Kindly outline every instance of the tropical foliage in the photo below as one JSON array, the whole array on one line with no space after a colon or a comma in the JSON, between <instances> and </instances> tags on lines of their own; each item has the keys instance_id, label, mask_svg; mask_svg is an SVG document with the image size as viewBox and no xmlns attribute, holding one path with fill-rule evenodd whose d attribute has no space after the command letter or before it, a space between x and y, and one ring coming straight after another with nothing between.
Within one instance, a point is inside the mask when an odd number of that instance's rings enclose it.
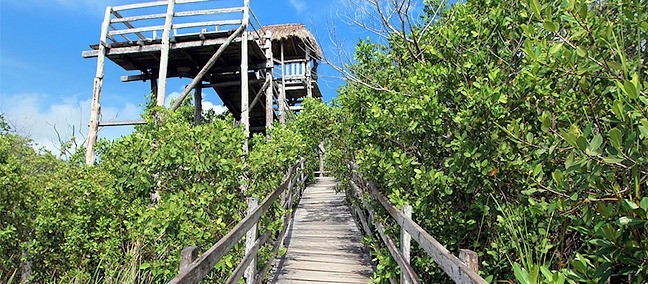
<instances>
[{"instance_id":1,"label":"tropical foliage","mask_svg":"<svg viewBox=\"0 0 648 284\"><path fill-rule=\"evenodd\" d=\"M414 206L414 219L452 251L465 247L480 253L481 274L492 281L516 279L523 283L583 282L588 283L619 282L644 283L648 278L648 122L647 68L648 2L633 0L603 1L568 0L552 1L514 1L474 0L444 8L437 6L440 1L426 1L426 22L412 27L407 36L394 33L384 42L360 41L349 72L356 78L342 88L330 118L337 126L331 127L329 165L336 165L338 178L349 178L347 161L356 161L364 175L374 181L395 205L408 204ZM447 281L423 251L416 251L413 263L426 284ZM383 273L396 273L395 263L376 249Z\"/></svg>"},{"instance_id":2,"label":"tropical foliage","mask_svg":"<svg viewBox=\"0 0 648 284\"><path fill-rule=\"evenodd\" d=\"M301 157L315 157L317 143L297 131L300 121L275 126L268 141L263 134L252 138L250 154L243 155L242 147L245 136L241 128L235 127L231 116L216 116L199 125L192 125L193 106L185 105L176 112L151 108L145 116L149 123L138 127L134 133L113 141L102 140L98 145L99 162L93 166L84 166L81 160L83 148L66 162L45 151L34 151L29 140L13 134L3 118L0 139L0 263L0 282L10 282L20 278L20 262L31 262L34 282L158 283L170 280L177 272L180 250L193 244L204 251L222 237L246 214L246 197L255 196L262 199L282 181L285 170ZM241 259L244 244L239 244L218 265L209 277L217 281L226 279ZM262 221L262 228L280 229L270 212ZM310 158L307 167L310 172L314 171L316 159ZM260 261L266 261L270 252L265 248Z\"/></svg>"}]
</instances>

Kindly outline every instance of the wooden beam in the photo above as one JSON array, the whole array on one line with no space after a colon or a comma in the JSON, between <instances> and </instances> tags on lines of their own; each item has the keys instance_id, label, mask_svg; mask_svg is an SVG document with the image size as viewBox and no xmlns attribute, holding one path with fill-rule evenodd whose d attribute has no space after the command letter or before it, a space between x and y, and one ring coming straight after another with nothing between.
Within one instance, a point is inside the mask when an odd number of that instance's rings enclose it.
<instances>
[{"instance_id":1,"label":"wooden beam","mask_svg":"<svg viewBox=\"0 0 648 284\"><path fill-rule=\"evenodd\" d=\"M183 17L203 15L209 15L231 13L235 13L244 11L242 7L236 7L232 8L228 8L212 9L189 11L177 12L174 13L174 17ZM146 20L165 18L167 14L163 13L158 14L151 14L138 16L124 17L119 17L112 20L112 23L131 22Z\"/></svg>"},{"instance_id":2,"label":"wooden beam","mask_svg":"<svg viewBox=\"0 0 648 284\"><path fill-rule=\"evenodd\" d=\"M255 247L258 251L258 245L256 241L257 237L257 228L258 224L256 224L247 232L246 236L245 249L246 259L248 259L245 271L246 284L253 284L255 279L256 269L257 266L256 259L257 261ZM253 196L248 199L248 214L251 214L258 205L259 200ZM233 281L228 283L238 282L238 279Z\"/></svg>"},{"instance_id":3,"label":"wooden beam","mask_svg":"<svg viewBox=\"0 0 648 284\"><path fill-rule=\"evenodd\" d=\"M125 126L129 126L146 124L147 123L143 120L129 120L127 121L110 121L100 122L99 125L101 127L106 127Z\"/></svg>"},{"instance_id":4,"label":"wooden beam","mask_svg":"<svg viewBox=\"0 0 648 284\"><path fill-rule=\"evenodd\" d=\"M198 248L195 246L191 246L184 248L181 252L180 264L179 271L181 272L184 270L193 262L198 258Z\"/></svg>"},{"instance_id":5,"label":"wooden beam","mask_svg":"<svg viewBox=\"0 0 648 284\"><path fill-rule=\"evenodd\" d=\"M205 84L204 87L219 88L225 87L240 86L241 82L237 80L237 81L220 82L218 83ZM254 80L249 80L250 84L253 84L262 82L264 80L256 79L252 79Z\"/></svg>"},{"instance_id":6,"label":"wooden beam","mask_svg":"<svg viewBox=\"0 0 648 284\"><path fill-rule=\"evenodd\" d=\"M198 74L189 85L188 84L183 92L171 108L175 111L182 103L188 94L203 78L211 68L233 40L241 33L242 33L245 27L242 24L233 34L228 37L224 44L222 44L216 52L208 61Z\"/></svg>"},{"instance_id":7,"label":"wooden beam","mask_svg":"<svg viewBox=\"0 0 648 284\"><path fill-rule=\"evenodd\" d=\"M176 0L170 0L166 3L168 3L165 24L163 28L162 45L160 60L158 89L156 102L157 106L164 106L165 102L166 95L167 75L169 58L170 46L170 34Z\"/></svg>"},{"instance_id":8,"label":"wooden beam","mask_svg":"<svg viewBox=\"0 0 648 284\"><path fill-rule=\"evenodd\" d=\"M128 28L131 29L135 29L135 27L127 21L125 21L121 22ZM134 34L136 34L141 40L147 40L147 38L142 34L138 32ZM123 16L117 11L113 11L112 14L116 16L115 17L119 18L123 18Z\"/></svg>"},{"instance_id":9,"label":"wooden beam","mask_svg":"<svg viewBox=\"0 0 648 284\"><path fill-rule=\"evenodd\" d=\"M272 82L274 81L273 76L273 69L274 65L272 59L273 59L272 48L272 42L271 40L272 36L269 30L265 35L265 45L266 51L265 53L267 62L266 65L266 77L270 82L265 91L265 114L266 114L265 118L266 122L265 126L266 130L270 130L272 126L273 118L274 114L273 107L273 86ZM267 137L269 140L269 132L268 133Z\"/></svg>"},{"instance_id":10,"label":"wooden beam","mask_svg":"<svg viewBox=\"0 0 648 284\"><path fill-rule=\"evenodd\" d=\"M284 46L284 41L283 38L280 42L281 61L282 75L282 83L280 87L280 91L278 101L279 116L279 120L282 124L286 122L286 113L285 115L286 107L285 102L286 92L285 87L286 89L286 83L285 79L286 75L285 55Z\"/></svg>"},{"instance_id":11,"label":"wooden beam","mask_svg":"<svg viewBox=\"0 0 648 284\"><path fill-rule=\"evenodd\" d=\"M199 83L195 88L194 103L195 110L194 111L194 125L198 125L201 124L202 114L202 101L203 97L202 94L202 90L203 86Z\"/></svg>"},{"instance_id":12,"label":"wooden beam","mask_svg":"<svg viewBox=\"0 0 648 284\"><path fill-rule=\"evenodd\" d=\"M252 261L256 256L260 247L265 244L271 235L269 230L262 236L256 240L251 248L250 252L246 253L243 259L236 268L230 277L226 280L225 284L234 284L238 283L238 280L242 277L244 272L248 272L244 269L249 265L250 265Z\"/></svg>"},{"instance_id":13,"label":"wooden beam","mask_svg":"<svg viewBox=\"0 0 648 284\"><path fill-rule=\"evenodd\" d=\"M170 2L166 1L157 1L153 2L149 2L141 3L130 4L112 7L114 11L120 11L137 9L153 7L158 6L164 6L168 4ZM201 2L206 2L211 0L175 0L175 3L180 4L194 3Z\"/></svg>"},{"instance_id":14,"label":"wooden beam","mask_svg":"<svg viewBox=\"0 0 648 284\"><path fill-rule=\"evenodd\" d=\"M249 107L249 98L248 65L249 56L248 51L248 32L247 27L249 23L249 0L244 0L244 8L243 22L242 26L244 29L242 34L241 47L241 117L240 121L244 128L245 138L243 149L244 156L248 154L248 143L250 132L250 125L249 116L250 112Z\"/></svg>"},{"instance_id":15,"label":"wooden beam","mask_svg":"<svg viewBox=\"0 0 648 284\"><path fill-rule=\"evenodd\" d=\"M306 82L307 95L308 99L313 97L312 82L312 76L310 66L311 57L310 54L310 49L306 48L306 61L304 65L305 70Z\"/></svg>"},{"instance_id":16,"label":"wooden beam","mask_svg":"<svg viewBox=\"0 0 648 284\"><path fill-rule=\"evenodd\" d=\"M149 45L141 46L115 47L109 49L105 55L110 56L137 53L158 52L162 50L162 44L153 44ZM228 40L224 38L215 38L217 39L198 40L194 41L171 43L170 50L186 49L187 48L207 46L219 46L225 43ZM90 58L97 57L99 54L98 50L92 50L88 51L83 51L81 55L85 58ZM240 39L236 40L233 42L240 42Z\"/></svg>"},{"instance_id":17,"label":"wooden beam","mask_svg":"<svg viewBox=\"0 0 648 284\"><path fill-rule=\"evenodd\" d=\"M393 241L386 233L384 225L380 222L376 222L375 226L383 242L388 249L393 258L397 263L401 270L401 274L404 274L409 281L408 283L416 284L420 283L416 274L411 266L405 260Z\"/></svg>"},{"instance_id":18,"label":"wooden beam","mask_svg":"<svg viewBox=\"0 0 648 284\"><path fill-rule=\"evenodd\" d=\"M93 96L91 110L91 115L89 125L89 131L86 142L86 164L90 165L94 164L95 160L94 146L97 140L101 107L100 100L104 75L105 59L106 49L105 44L109 28L112 9L111 7L106 7L105 16L101 31L99 51L99 55L97 63L96 74L93 85Z\"/></svg>"},{"instance_id":19,"label":"wooden beam","mask_svg":"<svg viewBox=\"0 0 648 284\"><path fill-rule=\"evenodd\" d=\"M400 233L400 246L401 252L403 259L406 263L410 264L411 239L411 237L401 226ZM412 206L408 205L403 205L401 211L405 217L411 220L412 216ZM407 273L401 273L400 283L405 284L412 283L411 278L407 277Z\"/></svg>"}]
</instances>

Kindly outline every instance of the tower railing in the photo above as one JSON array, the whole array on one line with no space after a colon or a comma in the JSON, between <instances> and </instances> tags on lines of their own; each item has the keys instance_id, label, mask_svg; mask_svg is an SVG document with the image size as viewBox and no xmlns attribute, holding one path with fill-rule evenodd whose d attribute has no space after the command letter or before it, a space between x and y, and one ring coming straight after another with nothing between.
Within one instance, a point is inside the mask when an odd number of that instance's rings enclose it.
<instances>
[{"instance_id":1,"label":"tower railing","mask_svg":"<svg viewBox=\"0 0 648 284\"><path fill-rule=\"evenodd\" d=\"M112 44L154 41L163 39L163 34L167 25L172 34L172 37L213 33L235 30L244 23L244 11L249 8L241 1L240 6L235 3L239 1L208 0L177 0L173 1L160 1L131 4L110 7L104 21L109 23L106 38ZM262 38L259 33L260 25L256 26L248 22L247 25L248 31L258 34L258 38Z\"/></svg>"}]
</instances>

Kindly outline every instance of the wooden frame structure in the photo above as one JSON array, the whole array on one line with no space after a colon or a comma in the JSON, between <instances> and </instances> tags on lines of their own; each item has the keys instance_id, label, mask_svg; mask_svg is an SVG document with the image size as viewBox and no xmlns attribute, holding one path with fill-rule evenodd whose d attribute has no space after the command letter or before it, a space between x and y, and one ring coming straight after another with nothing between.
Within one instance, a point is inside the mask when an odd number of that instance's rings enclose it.
<instances>
[{"instance_id":1,"label":"wooden frame structure","mask_svg":"<svg viewBox=\"0 0 648 284\"><path fill-rule=\"evenodd\" d=\"M152 96L157 106L164 106L167 93L167 78L193 78L171 108L176 110L193 90L196 109L194 123L199 125L202 111L201 100L205 94L202 89L212 88L248 135L253 132L262 132L271 127L273 119L284 123L287 116L301 109L299 105L303 97L321 97L316 74L317 66L322 54L312 34L301 24L262 26L250 7L250 0L241 0L240 6L229 7L231 1L213 0L168 0L130 4L106 8L99 44L91 46L91 50L82 52L83 58L97 58L97 68L94 80L92 106L88 137L86 141L86 164L95 163L94 147L100 127L145 124L142 120L135 121L101 122L101 100L106 58L127 71L140 71L139 75L121 76L122 82L141 81L150 81ZM243 150L247 152L247 141Z\"/></svg>"}]
</instances>

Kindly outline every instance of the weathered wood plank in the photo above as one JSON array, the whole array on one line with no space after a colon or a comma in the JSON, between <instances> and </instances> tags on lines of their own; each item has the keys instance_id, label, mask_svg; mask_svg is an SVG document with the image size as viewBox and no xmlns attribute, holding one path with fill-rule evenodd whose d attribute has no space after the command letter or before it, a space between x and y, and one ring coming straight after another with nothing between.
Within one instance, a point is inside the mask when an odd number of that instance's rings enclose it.
<instances>
[{"instance_id":1,"label":"weathered wood plank","mask_svg":"<svg viewBox=\"0 0 648 284\"><path fill-rule=\"evenodd\" d=\"M153 2L149 2L130 4L111 7L115 11L120 11L137 9L153 7L159 6L163 6L167 5L170 1L157 1ZM213 0L175 0L176 5L177 4L184 4L202 2L206 2L211 1Z\"/></svg>"},{"instance_id":2,"label":"weathered wood plank","mask_svg":"<svg viewBox=\"0 0 648 284\"><path fill-rule=\"evenodd\" d=\"M345 204L343 194L336 194L333 188L337 183L333 179L327 178L318 178L318 183L306 189L294 215L294 223L287 239L287 254L277 262L276 270L270 283L295 283L299 282L326 283L368 283L373 272L370 257L366 248L362 243L362 236L351 215L349 206Z\"/></svg>"}]
</instances>

